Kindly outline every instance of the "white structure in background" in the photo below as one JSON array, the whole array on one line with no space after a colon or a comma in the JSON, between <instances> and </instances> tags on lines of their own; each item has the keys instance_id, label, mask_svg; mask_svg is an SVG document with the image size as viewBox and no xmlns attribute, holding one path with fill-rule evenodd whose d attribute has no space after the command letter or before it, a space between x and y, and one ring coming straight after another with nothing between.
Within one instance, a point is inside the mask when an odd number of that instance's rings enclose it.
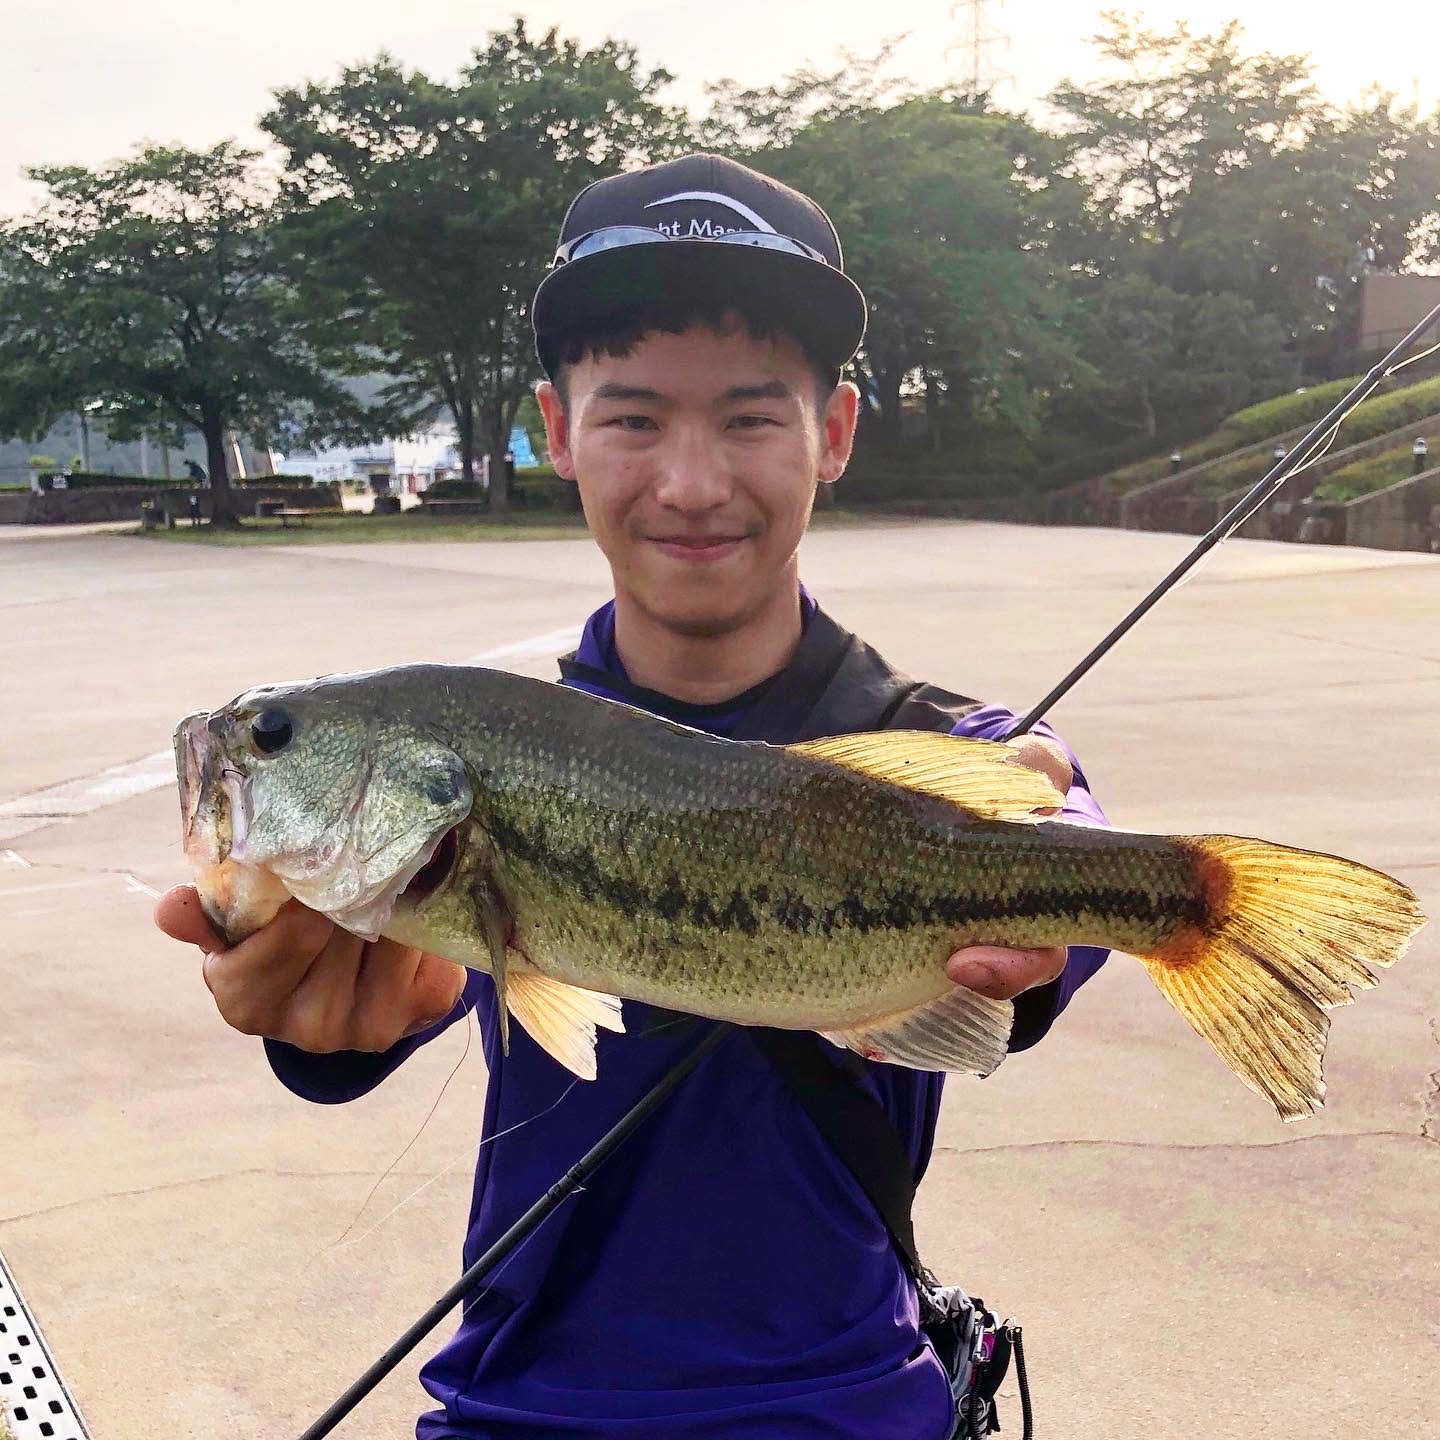
<instances>
[{"instance_id":1,"label":"white structure in background","mask_svg":"<svg viewBox=\"0 0 1440 1440\"><path fill-rule=\"evenodd\" d=\"M437 480L457 476L460 472L457 431L451 426L437 426L409 438L388 440L357 447L336 446L276 456L275 470L278 475L308 475L320 482L340 483L344 508L369 509L376 494L399 495L404 508L418 503L418 495Z\"/></svg>"}]
</instances>

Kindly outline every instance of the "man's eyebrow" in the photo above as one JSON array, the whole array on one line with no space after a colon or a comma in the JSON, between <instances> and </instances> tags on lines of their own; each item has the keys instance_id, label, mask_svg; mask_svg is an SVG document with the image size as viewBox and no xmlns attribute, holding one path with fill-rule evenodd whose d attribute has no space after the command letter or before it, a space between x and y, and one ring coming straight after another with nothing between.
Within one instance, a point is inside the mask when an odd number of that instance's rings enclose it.
<instances>
[{"instance_id":1,"label":"man's eyebrow","mask_svg":"<svg viewBox=\"0 0 1440 1440\"><path fill-rule=\"evenodd\" d=\"M633 401L657 401L663 398L659 392L651 388L624 384L619 382L604 382L596 387L592 394L592 398L604 400Z\"/></svg>"},{"instance_id":2,"label":"man's eyebrow","mask_svg":"<svg viewBox=\"0 0 1440 1440\"><path fill-rule=\"evenodd\" d=\"M761 383L735 386L728 389L721 398L723 403L728 403L766 399L781 400L790 398L793 392L783 379L776 378Z\"/></svg>"}]
</instances>

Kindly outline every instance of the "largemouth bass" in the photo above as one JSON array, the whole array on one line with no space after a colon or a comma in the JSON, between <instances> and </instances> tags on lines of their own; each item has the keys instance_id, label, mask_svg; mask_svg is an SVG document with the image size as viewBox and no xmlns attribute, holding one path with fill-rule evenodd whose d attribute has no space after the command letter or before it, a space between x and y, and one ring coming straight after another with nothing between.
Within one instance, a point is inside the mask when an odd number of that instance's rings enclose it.
<instances>
[{"instance_id":1,"label":"largemouth bass","mask_svg":"<svg viewBox=\"0 0 1440 1440\"><path fill-rule=\"evenodd\" d=\"M1163 837L1048 821L1062 797L1006 745L927 733L885 732L780 747L722 740L575 690L487 669L422 665L252 689L218 711L188 716L175 732L185 844L207 912L234 942L266 923L291 895L367 939L383 935L493 974L504 1036L510 1013L564 1066L593 1079L596 1026L622 1030L618 996L736 1023L813 1030L870 1058L918 1068L990 1073L1006 1055L1012 1007L951 984L944 961L964 944L1094 944L1138 955L1166 997L1237 1074L1289 1120L1320 1108L1327 1014L1399 958L1424 920L1412 892L1395 879L1345 859L1232 836Z\"/></svg>"}]
</instances>

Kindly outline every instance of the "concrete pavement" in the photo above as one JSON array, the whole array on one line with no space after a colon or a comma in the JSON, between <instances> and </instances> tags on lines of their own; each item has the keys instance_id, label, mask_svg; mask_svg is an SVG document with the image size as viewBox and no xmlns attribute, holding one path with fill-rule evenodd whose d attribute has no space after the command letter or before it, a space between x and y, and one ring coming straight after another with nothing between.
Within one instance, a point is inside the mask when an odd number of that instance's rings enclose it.
<instances>
[{"instance_id":1,"label":"concrete pavement","mask_svg":"<svg viewBox=\"0 0 1440 1440\"><path fill-rule=\"evenodd\" d=\"M455 1276L485 1079L477 1042L452 1031L365 1100L338 1111L303 1104L274 1083L256 1044L223 1027L200 980L198 959L151 929L147 893L182 878L173 789L147 790L0 842L0 1242L100 1440L185 1437L269 1440L298 1431ZM1024 1320L1042 1434L1087 1437L1422 1435L1440 1432L1440 1240L1440 927L1377 990L1335 1016L1325 1113L1287 1128L1223 1069L1126 958L1111 962L1042 1045L983 1082L952 1082L917 1222L930 1264ZM1399 874L1440 917L1440 858L1432 818L1440 791L1440 559L1234 541L1103 663L1055 716L1115 822L1138 829L1231 830L1348 854ZM418 659L459 659L562 631L607 594L604 563L583 541L195 550L124 537L0 537L1 803L134 761L164 747L175 719L259 681ZM1191 542L1157 534L931 523L820 530L806 542L806 580L835 615L912 671L1021 709L1045 690ZM402 1437L424 1399L407 1365L341 1434ZM440 1096L436 1116L367 1203L366 1197ZM520 654L512 668L552 675L548 657Z\"/></svg>"}]
</instances>

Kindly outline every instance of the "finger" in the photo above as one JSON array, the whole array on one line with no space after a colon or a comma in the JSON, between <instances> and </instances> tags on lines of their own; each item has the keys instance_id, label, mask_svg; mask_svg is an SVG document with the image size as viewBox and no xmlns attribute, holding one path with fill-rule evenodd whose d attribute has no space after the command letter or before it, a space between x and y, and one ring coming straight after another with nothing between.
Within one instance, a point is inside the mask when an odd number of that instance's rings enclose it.
<instances>
[{"instance_id":1,"label":"finger","mask_svg":"<svg viewBox=\"0 0 1440 1440\"><path fill-rule=\"evenodd\" d=\"M337 928L284 1004L281 1038L314 1053L331 1053L337 1050L353 1048L353 1019L358 981L367 947L365 940Z\"/></svg>"},{"instance_id":2,"label":"finger","mask_svg":"<svg viewBox=\"0 0 1440 1440\"><path fill-rule=\"evenodd\" d=\"M155 905L153 915L156 926L173 939L211 950L222 947L225 942L206 917L197 890L191 885L175 886L163 894Z\"/></svg>"},{"instance_id":3,"label":"finger","mask_svg":"<svg viewBox=\"0 0 1440 1440\"><path fill-rule=\"evenodd\" d=\"M1026 734L1006 743L1016 752L1019 762L1049 777L1063 796L1073 785L1073 770L1068 758L1059 743L1048 738Z\"/></svg>"},{"instance_id":4,"label":"finger","mask_svg":"<svg viewBox=\"0 0 1440 1440\"><path fill-rule=\"evenodd\" d=\"M418 1013L425 1016L420 1028L436 1023L450 1013L462 997L467 978L466 966L426 953L421 955L414 980L413 992Z\"/></svg>"},{"instance_id":5,"label":"finger","mask_svg":"<svg viewBox=\"0 0 1440 1440\"><path fill-rule=\"evenodd\" d=\"M249 1034L275 1035L289 1001L331 939L338 933L333 920L290 900L269 923L233 948L216 950L206 956L203 969L204 979L227 1023Z\"/></svg>"},{"instance_id":6,"label":"finger","mask_svg":"<svg viewBox=\"0 0 1440 1440\"><path fill-rule=\"evenodd\" d=\"M367 946L356 984L355 1007L352 1019L353 1049L385 1051L401 1038L431 1026L451 1013L465 983L465 967L383 939Z\"/></svg>"},{"instance_id":7,"label":"finger","mask_svg":"<svg viewBox=\"0 0 1440 1440\"><path fill-rule=\"evenodd\" d=\"M1026 990L1053 980L1063 971L1068 953L1065 947L1023 949L989 946L973 946L955 952L946 963L946 973L953 982L993 999L1010 999Z\"/></svg>"}]
</instances>

